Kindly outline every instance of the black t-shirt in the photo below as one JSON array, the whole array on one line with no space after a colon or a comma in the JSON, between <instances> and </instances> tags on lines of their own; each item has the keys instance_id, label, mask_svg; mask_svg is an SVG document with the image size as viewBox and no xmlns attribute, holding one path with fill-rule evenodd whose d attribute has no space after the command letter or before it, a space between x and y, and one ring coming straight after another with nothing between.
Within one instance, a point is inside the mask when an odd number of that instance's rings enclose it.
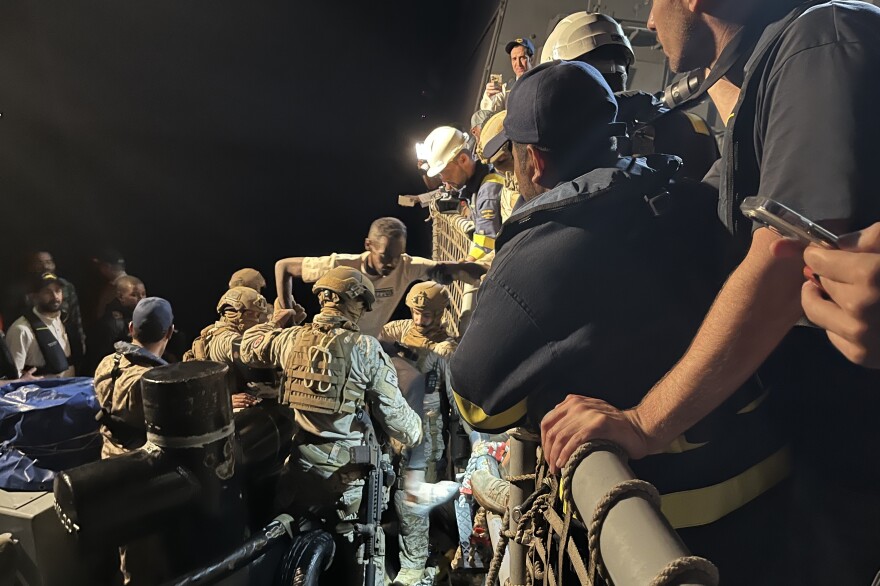
<instances>
[{"instance_id":1,"label":"black t-shirt","mask_svg":"<svg viewBox=\"0 0 880 586\"><path fill-rule=\"evenodd\" d=\"M786 28L781 20L766 28L746 69L756 71L749 85L755 93L753 140L759 174L757 194L772 198L800 212L814 221L845 220L849 230L861 229L880 219L880 202L874 177L880 166L880 150L876 145L880 132L880 8L864 3L844 0L824 3L811 7ZM725 165L730 166L740 153L725 152ZM725 207L739 202L721 201L723 220L727 221ZM754 194L734 186L740 197ZM767 51L760 50L769 40L778 36ZM767 65L759 70L762 55Z\"/></svg>"}]
</instances>

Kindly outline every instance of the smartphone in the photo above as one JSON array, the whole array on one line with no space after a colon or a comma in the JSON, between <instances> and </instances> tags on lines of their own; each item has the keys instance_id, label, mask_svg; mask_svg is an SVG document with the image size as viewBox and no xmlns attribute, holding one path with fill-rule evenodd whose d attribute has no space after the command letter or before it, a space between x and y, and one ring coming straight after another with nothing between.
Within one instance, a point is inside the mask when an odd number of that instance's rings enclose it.
<instances>
[{"instance_id":1,"label":"smartphone","mask_svg":"<svg viewBox=\"0 0 880 586\"><path fill-rule=\"evenodd\" d=\"M490 81L493 83L497 83L498 85L502 85L503 81L503 74L491 73L490 76Z\"/></svg>"},{"instance_id":2,"label":"smartphone","mask_svg":"<svg viewBox=\"0 0 880 586\"><path fill-rule=\"evenodd\" d=\"M782 236L795 239L805 244L814 244L831 249L838 249L838 236L784 205L769 198L753 196L743 199L740 209L745 216L770 228Z\"/></svg>"}]
</instances>

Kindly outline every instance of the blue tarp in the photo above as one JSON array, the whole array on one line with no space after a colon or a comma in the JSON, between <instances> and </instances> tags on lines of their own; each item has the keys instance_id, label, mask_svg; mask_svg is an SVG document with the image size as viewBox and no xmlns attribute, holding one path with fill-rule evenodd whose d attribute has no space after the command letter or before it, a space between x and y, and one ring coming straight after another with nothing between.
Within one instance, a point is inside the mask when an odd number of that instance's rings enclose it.
<instances>
[{"instance_id":1,"label":"blue tarp","mask_svg":"<svg viewBox=\"0 0 880 586\"><path fill-rule=\"evenodd\" d=\"M100 458L101 443L95 416L100 407L94 392L93 379L85 377L76 377L11 383L0 388L0 488L11 490L50 490L55 472L80 465Z\"/></svg>"}]
</instances>

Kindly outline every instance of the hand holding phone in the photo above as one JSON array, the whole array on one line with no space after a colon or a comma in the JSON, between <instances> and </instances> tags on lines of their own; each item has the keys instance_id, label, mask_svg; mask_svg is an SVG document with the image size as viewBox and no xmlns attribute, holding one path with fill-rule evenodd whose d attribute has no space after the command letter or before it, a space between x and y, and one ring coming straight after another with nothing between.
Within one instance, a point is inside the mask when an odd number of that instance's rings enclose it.
<instances>
[{"instance_id":1,"label":"hand holding phone","mask_svg":"<svg viewBox=\"0 0 880 586\"><path fill-rule=\"evenodd\" d=\"M795 239L806 245L813 244L831 249L838 248L838 236L784 205L769 198L753 196L744 199L740 207L743 214L747 217L764 225L784 237Z\"/></svg>"},{"instance_id":2,"label":"hand holding phone","mask_svg":"<svg viewBox=\"0 0 880 586\"><path fill-rule=\"evenodd\" d=\"M501 74L493 73L490 76L489 82L486 87L486 94L490 97L501 92L503 88L502 89L503 78Z\"/></svg>"},{"instance_id":3,"label":"hand holding phone","mask_svg":"<svg viewBox=\"0 0 880 586\"><path fill-rule=\"evenodd\" d=\"M784 205L769 198L753 196L744 199L740 207L743 214L747 217L764 225L785 238L794 239L805 245L813 244L828 249L837 249L839 237L826 229ZM809 266L805 266L803 270L804 277L813 283L825 294L818 277Z\"/></svg>"}]
</instances>

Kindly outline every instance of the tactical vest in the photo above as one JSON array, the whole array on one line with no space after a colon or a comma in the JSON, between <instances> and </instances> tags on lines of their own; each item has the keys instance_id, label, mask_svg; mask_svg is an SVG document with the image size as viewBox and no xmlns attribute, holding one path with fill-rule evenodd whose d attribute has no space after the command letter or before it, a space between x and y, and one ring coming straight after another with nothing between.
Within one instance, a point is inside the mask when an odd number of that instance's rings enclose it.
<instances>
[{"instance_id":1,"label":"tactical vest","mask_svg":"<svg viewBox=\"0 0 880 586\"><path fill-rule=\"evenodd\" d=\"M24 318L28 321L35 335L36 340L45 361L45 365L37 368L35 375L60 374L69 368L70 364L59 341L51 330L31 309L24 313ZM68 335L68 339L73 349L73 343Z\"/></svg>"},{"instance_id":2,"label":"tactical vest","mask_svg":"<svg viewBox=\"0 0 880 586\"><path fill-rule=\"evenodd\" d=\"M360 336L357 332L339 328L326 329L314 324L306 324L298 333L294 347L284 367L283 403L297 410L325 414L351 414L364 405L364 391L349 381L351 365L350 355Z\"/></svg>"}]
</instances>

